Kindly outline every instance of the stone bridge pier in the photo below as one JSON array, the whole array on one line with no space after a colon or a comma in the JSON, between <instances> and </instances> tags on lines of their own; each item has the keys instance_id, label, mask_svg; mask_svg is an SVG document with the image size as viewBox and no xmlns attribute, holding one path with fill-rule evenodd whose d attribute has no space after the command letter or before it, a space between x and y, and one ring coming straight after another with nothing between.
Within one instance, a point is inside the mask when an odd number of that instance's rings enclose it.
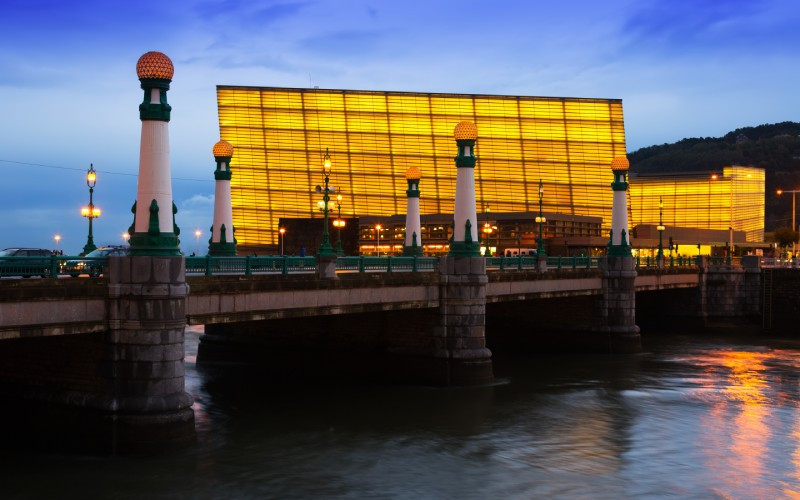
<instances>
[{"instance_id":1,"label":"stone bridge pier","mask_svg":"<svg viewBox=\"0 0 800 500\"><path fill-rule=\"evenodd\" d=\"M609 352L615 353L634 352L641 352L641 341L640 330L636 323L636 294L635 281L637 275L634 258L629 256L609 256L600 260L600 268L602 272L602 288L596 304L595 320L597 324L592 329L601 335L605 336Z\"/></svg>"}]
</instances>

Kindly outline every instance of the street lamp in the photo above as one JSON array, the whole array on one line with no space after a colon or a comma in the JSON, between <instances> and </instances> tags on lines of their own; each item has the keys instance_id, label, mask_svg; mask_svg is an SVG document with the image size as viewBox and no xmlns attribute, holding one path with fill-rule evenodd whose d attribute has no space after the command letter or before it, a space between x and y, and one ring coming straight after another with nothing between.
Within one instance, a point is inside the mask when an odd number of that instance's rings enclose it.
<instances>
[{"instance_id":1,"label":"street lamp","mask_svg":"<svg viewBox=\"0 0 800 500\"><path fill-rule=\"evenodd\" d=\"M795 221L796 209L796 193L800 192L800 190L786 190L778 189L776 193L779 197L784 193L792 193L792 232L797 230ZM792 257L794 258L796 251L796 242L792 241Z\"/></svg>"},{"instance_id":2,"label":"street lamp","mask_svg":"<svg viewBox=\"0 0 800 500\"><path fill-rule=\"evenodd\" d=\"M55 234L57 235L54 235L55 244L56 244L55 249L56 255L58 252L58 246L61 239L61 237L59 234Z\"/></svg>"},{"instance_id":3,"label":"street lamp","mask_svg":"<svg viewBox=\"0 0 800 500\"><path fill-rule=\"evenodd\" d=\"M286 229L282 227L280 229L279 227L280 243L280 247L281 251L280 255L283 256L284 254L284 244Z\"/></svg>"},{"instance_id":4,"label":"street lamp","mask_svg":"<svg viewBox=\"0 0 800 500\"><path fill-rule=\"evenodd\" d=\"M542 180L540 179L538 191L539 199L539 216L535 220L539 225L539 235L537 245L537 259L542 258L546 258L546 251L544 246L543 235L543 224L546 223L546 219L543 215L542 207L543 201L543 194L544 192Z\"/></svg>"},{"instance_id":5,"label":"street lamp","mask_svg":"<svg viewBox=\"0 0 800 500\"><path fill-rule=\"evenodd\" d=\"M657 259L661 259L664 257L663 250L663 234L665 227L663 224L663 199L664 198L660 197L659 202L659 225L656 227L659 232L659 242L657 255Z\"/></svg>"},{"instance_id":6,"label":"street lamp","mask_svg":"<svg viewBox=\"0 0 800 500\"><path fill-rule=\"evenodd\" d=\"M194 233L196 237L196 248L195 255L198 255L199 253L199 241L202 234L202 232L200 229L196 229Z\"/></svg>"},{"instance_id":7,"label":"street lamp","mask_svg":"<svg viewBox=\"0 0 800 500\"><path fill-rule=\"evenodd\" d=\"M337 207L338 212L337 219L333 223L337 229L338 233L338 239L336 252L337 256L343 256L344 254L342 244L341 230L345 225L345 221L341 219L342 195L338 193L337 198Z\"/></svg>"},{"instance_id":8,"label":"street lamp","mask_svg":"<svg viewBox=\"0 0 800 500\"><path fill-rule=\"evenodd\" d=\"M122 235L123 240L126 245L128 244L130 236L128 232L124 232Z\"/></svg>"},{"instance_id":9,"label":"street lamp","mask_svg":"<svg viewBox=\"0 0 800 500\"><path fill-rule=\"evenodd\" d=\"M326 147L326 152L323 158L323 166L324 184L325 182L323 201L324 223L322 237L322 241L319 250L319 256L326 257L330 257L335 255L329 239L328 226L328 214L330 197L329 194L329 178L332 168L331 158Z\"/></svg>"},{"instance_id":10,"label":"street lamp","mask_svg":"<svg viewBox=\"0 0 800 500\"><path fill-rule=\"evenodd\" d=\"M378 223L375 227L377 238L376 255L380 257L380 232L382 229L382 225Z\"/></svg>"},{"instance_id":11,"label":"street lamp","mask_svg":"<svg viewBox=\"0 0 800 500\"><path fill-rule=\"evenodd\" d=\"M90 168L87 172L86 181L89 188L90 199L88 206L81 208L81 214L82 216L89 219L89 229L87 243L84 247L82 255L85 255L97 248L93 241L93 234L92 221L101 215L101 210L93 205L93 189L96 184L96 172L93 168L93 164L90 164Z\"/></svg>"}]
</instances>

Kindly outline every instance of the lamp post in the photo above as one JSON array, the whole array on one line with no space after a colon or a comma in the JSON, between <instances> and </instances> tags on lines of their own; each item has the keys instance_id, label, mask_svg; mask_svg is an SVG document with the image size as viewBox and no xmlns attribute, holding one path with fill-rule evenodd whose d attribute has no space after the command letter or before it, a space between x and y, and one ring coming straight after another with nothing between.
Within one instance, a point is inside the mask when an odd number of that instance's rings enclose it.
<instances>
[{"instance_id":1,"label":"lamp post","mask_svg":"<svg viewBox=\"0 0 800 500\"><path fill-rule=\"evenodd\" d=\"M124 243L125 244L127 245L129 241L130 235L128 232L124 232L122 235L122 236Z\"/></svg>"},{"instance_id":2,"label":"lamp post","mask_svg":"<svg viewBox=\"0 0 800 500\"><path fill-rule=\"evenodd\" d=\"M543 225L546 221L546 219L543 215L542 207L543 205L543 194L544 192L542 180L540 179L538 191L539 199L539 216L537 216L535 220L539 227L539 232L537 244L537 259L546 258L547 254L544 246L543 235Z\"/></svg>"},{"instance_id":3,"label":"lamp post","mask_svg":"<svg viewBox=\"0 0 800 500\"><path fill-rule=\"evenodd\" d=\"M337 194L337 207L336 207L338 211L337 218L334 222L334 225L337 229L337 241L336 256L343 256L344 254L342 244L341 230L345 225L345 221L341 217L342 198L343 198L341 194Z\"/></svg>"},{"instance_id":4,"label":"lamp post","mask_svg":"<svg viewBox=\"0 0 800 500\"><path fill-rule=\"evenodd\" d=\"M659 261L664 258L663 249L663 234L665 227L663 224L663 199L664 198L660 197L659 202L659 225L656 227L659 232L659 242L658 247L657 258Z\"/></svg>"},{"instance_id":5,"label":"lamp post","mask_svg":"<svg viewBox=\"0 0 800 500\"><path fill-rule=\"evenodd\" d=\"M279 227L280 243L280 255L283 256L284 254L284 244L286 229L282 227L280 229Z\"/></svg>"},{"instance_id":6,"label":"lamp post","mask_svg":"<svg viewBox=\"0 0 800 500\"><path fill-rule=\"evenodd\" d=\"M328 226L328 214L330 197L329 194L329 178L332 167L331 158L326 147L326 152L323 159L324 190L323 201L324 223L321 244L319 250L319 256L330 257L335 255L329 239Z\"/></svg>"},{"instance_id":7,"label":"lamp post","mask_svg":"<svg viewBox=\"0 0 800 500\"><path fill-rule=\"evenodd\" d=\"M800 190L786 190L778 189L777 192L778 197L784 193L792 193L792 231L796 231L796 224L795 220L796 210L796 193L800 192ZM792 257L794 258L796 250L796 242L792 241Z\"/></svg>"},{"instance_id":8,"label":"lamp post","mask_svg":"<svg viewBox=\"0 0 800 500\"><path fill-rule=\"evenodd\" d=\"M89 219L89 229L87 242L84 247L82 255L85 255L97 248L93 241L93 219L99 217L102 211L93 205L93 189L96 184L96 172L93 168L93 164L90 164L90 168L87 172L86 180L89 191L90 197L88 206L82 208L81 211L82 216Z\"/></svg>"},{"instance_id":9,"label":"lamp post","mask_svg":"<svg viewBox=\"0 0 800 500\"><path fill-rule=\"evenodd\" d=\"M380 232L382 229L382 225L378 223L375 227L377 237L376 254L378 256L380 256Z\"/></svg>"},{"instance_id":10,"label":"lamp post","mask_svg":"<svg viewBox=\"0 0 800 500\"><path fill-rule=\"evenodd\" d=\"M57 235L54 235L55 245L56 243L55 249L56 255L58 252L58 248L61 237L59 234L55 234Z\"/></svg>"},{"instance_id":11,"label":"lamp post","mask_svg":"<svg viewBox=\"0 0 800 500\"><path fill-rule=\"evenodd\" d=\"M198 255L199 253L199 244L200 236L202 235L202 231L200 229L196 229L194 235L195 233L196 241L196 248L195 255Z\"/></svg>"}]
</instances>

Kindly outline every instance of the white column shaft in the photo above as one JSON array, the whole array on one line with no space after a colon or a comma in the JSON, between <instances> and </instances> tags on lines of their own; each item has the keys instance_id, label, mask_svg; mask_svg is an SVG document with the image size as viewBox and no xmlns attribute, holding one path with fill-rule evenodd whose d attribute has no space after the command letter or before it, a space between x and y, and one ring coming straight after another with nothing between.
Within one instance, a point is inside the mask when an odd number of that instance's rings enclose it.
<instances>
[{"instance_id":1,"label":"white column shaft","mask_svg":"<svg viewBox=\"0 0 800 500\"><path fill-rule=\"evenodd\" d=\"M212 235L212 242L219 243L221 239L221 227L224 223L226 230L226 243L233 243L233 232L230 180L217 180L215 190L214 213L214 217Z\"/></svg>"},{"instance_id":2,"label":"white column shaft","mask_svg":"<svg viewBox=\"0 0 800 500\"><path fill-rule=\"evenodd\" d=\"M613 197L612 220L612 245L621 245L622 231L624 228L626 235L626 244L630 244L630 234L628 226L627 209L627 191L613 191Z\"/></svg>"},{"instance_id":3,"label":"white column shaft","mask_svg":"<svg viewBox=\"0 0 800 500\"><path fill-rule=\"evenodd\" d=\"M154 198L159 206L159 226L160 232L173 232L172 194L171 183L170 156L168 123L163 121L151 120L142 121L139 170L137 193L137 202L135 232L140 233L148 231L150 215L149 209Z\"/></svg>"},{"instance_id":4,"label":"white column shaft","mask_svg":"<svg viewBox=\"0 0 800 500\"><path fill-rule=\"evenodd\" d=\"M476 201L474 177L474 168L465 167L457 168L456 190L454 216L454 241L459 242L466 241L465 234L465 222L470 219L471 227L472 242L477 242L477 228Z\"/></svg>"},{"instance_id":5,"label":"white column shaft","mask_svg":"<svg viewBox=\"0 0 800 500\"><path fill-rule=\"evenodd\" d=\"M413 243L413 234L416 233L418 246L422 247L421 229L419 205L419 197L407 197L407 216L406 218L405 247L411 247Z\"/></svg>"}]
</instances>

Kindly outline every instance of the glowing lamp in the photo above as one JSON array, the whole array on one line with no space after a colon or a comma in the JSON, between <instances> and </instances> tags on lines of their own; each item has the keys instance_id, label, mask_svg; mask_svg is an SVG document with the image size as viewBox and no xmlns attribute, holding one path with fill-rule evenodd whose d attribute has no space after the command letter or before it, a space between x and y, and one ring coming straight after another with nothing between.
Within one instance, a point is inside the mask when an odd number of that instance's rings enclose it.
<instances>
[{"instance_id":1,"label":"glowing lamp","mask_svg":"<svg viewBox=\"0 0 800 500\"><path fill-rule=\"evenodd\" d=\"M279 229L279 233L282 235L284 235L286 233L286 229L282 227Z\"/></svg>"},{"instance_id":2,"label":"glowing lamp","mask_svg":"<svg viewBox=\"0 0 800 500\"><path fill-rule=\"evenodd\" d=\"M661 225L658 225L657 228L658 231L663 231L665 230L665 226Z\"/></svg>"},{"instance_id":3,"label":"glowing lamp","mask_svg":"<svg viewBox=\"0 0 800 500\"><path fill-rule=\"evenodd\" d=\"M535 218L535 222L538 223L546 223L546 217L540 216L542 217L538 216Z\"/></svg>"},{"instance_id":4,"label":"glowing lamp","mask_svg":"<svg viewBox=\"0 0 800 500\"><path fill-rule=\"evenodd\" d=\"M90 211L89 207L82 207L81 210L81 215L85 217L89 217L90 213Z\"/></svg>"},{"instance_id":5,"label":"glowing lamp","mask_svg":"<svg viewBox=\"0 0 800 500\"><path fill-rule=\"evenodd\" d=\"M92 217L94 217L95 218L100 216L101 214L101 210L98 208L94 208L93 206L92 211Z\"/></svg>"},{"instance_id":6,"label":"glowing lamp","mask_svg":"<svg viewBox=\"0 0 800 500\"><path fill-rule=\"evenodd\" d=\"M330 173L332 169L332 164L331 159L326 149L326 154L324 155L323 162L323 170L326 175L330 174Z\"/></svg>"}]
</instances>

